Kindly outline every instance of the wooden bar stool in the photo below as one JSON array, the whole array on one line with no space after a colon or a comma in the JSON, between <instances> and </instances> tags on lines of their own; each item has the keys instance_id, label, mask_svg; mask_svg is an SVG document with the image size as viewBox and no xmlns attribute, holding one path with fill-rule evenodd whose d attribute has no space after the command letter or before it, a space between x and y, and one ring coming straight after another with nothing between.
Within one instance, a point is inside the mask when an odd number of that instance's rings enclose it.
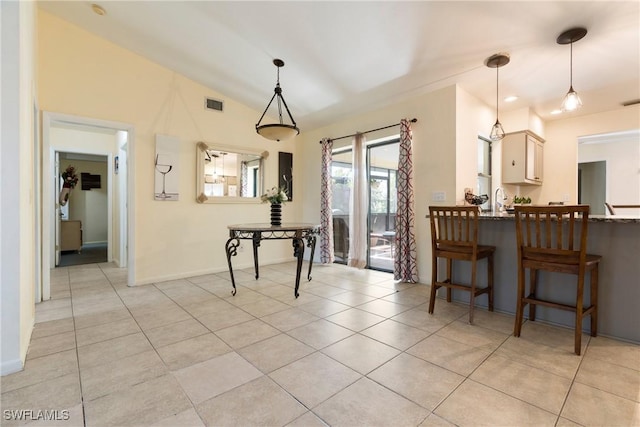
<instances>
[{"instance_id":1,"label":"wooden bar stool","mask_svg":"<svg viewBox=\"0 0 640 427\"><path fill-rule=\"evenodd\" d=\"M571 206L515 206L515 214L518 261L518 284L516 313L514 336L520 337L524 308L529 303L529 320L534 321L536 304L575 312L575 353L580 356L581 348L582 321L584 316L591 315L591 336L597 336L597 313L598 267L601 256L586 254L588 227L589 205ZM575 304L569 304L538 298L536 294L538 270L577 275L577 286ZM585 275L590 272L590 305L584 308L584 289ZM525 269L529 269L529 293L525 295Z\"/></svg>"},{"instance_id":2,"label":"wooden bar stool","mask_svg":"<svg viewBox=\"0 0 640 427\"><path fill-rule=\"evenodd\" d=\"M473 316L476 297L483 294L488 294L488 310L493 312L493 256L496 246L478 245L478 206L455 206L451 207L441 206L429 206L432 247L432 279L430 299L428 313L433 314L437 288L447 287L446 301L451 302L451 288L470 292L469 324L473 324ZM454 283L452 279L453 260L471 261L471 284ZM487 258L487 286L483 288L477 287L477 266L478 260ZM438 280L438 258L445 258L447 262L447 269L446 278L443 282Z\"/></svg>"}]
</instances>

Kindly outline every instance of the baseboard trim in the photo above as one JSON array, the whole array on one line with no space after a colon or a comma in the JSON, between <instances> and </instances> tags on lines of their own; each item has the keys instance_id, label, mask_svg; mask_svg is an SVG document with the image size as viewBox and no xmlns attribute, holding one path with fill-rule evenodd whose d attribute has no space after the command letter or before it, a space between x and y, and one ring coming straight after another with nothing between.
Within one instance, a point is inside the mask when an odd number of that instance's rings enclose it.
<instances>
[{"instance_id":1,"label":"baseboard trim","mask_svg":"<svg viewBox=\"0 0 640 427\"><path fill-rule=\"evenodd\" d=\"M23 369L23 365L22 360L18 358L18 359L11 360L0 364L0 376L4 376L10 374L21 371Z\"/></svg>"}]
</instances>

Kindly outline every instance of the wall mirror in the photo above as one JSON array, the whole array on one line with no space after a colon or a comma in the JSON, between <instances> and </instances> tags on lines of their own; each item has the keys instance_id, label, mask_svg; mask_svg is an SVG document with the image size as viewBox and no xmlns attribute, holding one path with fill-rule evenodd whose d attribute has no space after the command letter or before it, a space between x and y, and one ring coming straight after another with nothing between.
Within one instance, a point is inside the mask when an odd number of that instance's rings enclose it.
<instances>
[{"instance_id":1,"label":"wall mirror","mask_svg":"<svg viewBox=\"0 0 640 427\"><path fill-rule=\"evenodd\" d=\"M210 145L203 142L199 142L196 149L197 173L196 186L196 199L198 203L261 203L260 197L263 193L264 171L264 161L269 155L268 151L261 151L234 146L228 146L217 144Z\"/></svg>"}]
</instances>

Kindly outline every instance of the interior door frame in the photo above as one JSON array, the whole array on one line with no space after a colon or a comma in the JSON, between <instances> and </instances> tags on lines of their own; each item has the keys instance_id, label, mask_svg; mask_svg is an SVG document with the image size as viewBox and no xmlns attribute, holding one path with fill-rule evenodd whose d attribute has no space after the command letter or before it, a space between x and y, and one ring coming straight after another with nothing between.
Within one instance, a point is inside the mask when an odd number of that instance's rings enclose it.
<instances>
[{"instance_id":1,"label":"interior door frame","mask_svg":"<svg viewBox=\"0 0 640 427\"><path fill-rule=\"evenodd\" d=\"M126 168L127 172L127 195L126 199L127 209L126 221L127 233L127 266L128 270L127 281L128 286L135 286L135 170L135 130L133 125L125 123L45 111L42 111L42 122L43 160L42 164L43 190L42 263L43 269L42 292L42 300L50 300L50 271L55 262L55 217L55 209L50 209L58 195L53 183L56 182L54 159L56 151L71 151L62 148L58 149L52 146L50 134L51 128L57 124L68 124L110 129L128 132ZM113 156L109 156L108 167L111 176L113 169ZM92 152L86 149L86 153L105 155L104 153Z\"/></svg>"}]
</instances>

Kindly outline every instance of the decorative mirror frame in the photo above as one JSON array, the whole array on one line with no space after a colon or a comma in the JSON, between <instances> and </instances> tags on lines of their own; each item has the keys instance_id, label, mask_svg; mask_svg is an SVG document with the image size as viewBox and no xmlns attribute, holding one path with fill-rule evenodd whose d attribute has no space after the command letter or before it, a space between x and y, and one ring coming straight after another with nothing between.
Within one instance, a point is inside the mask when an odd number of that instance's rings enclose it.
<instances>
[{"instance_id":1,"label":"decorative mirror frame","mask_svg":"<svg viewBox=\"0 0 640 427\"><path fill-rule=\"evenodd\" d=\"M212 197L205 195L204 191L205 185L205 164L204 153L209 150L224 151L231 153L245 154L257 156L261 159L260 177L261 187L259 193L264 193L265 161L269 155L269 151L261 151L254 149L242 147L219 144L215 144L209 145L204 142L198 142L196 146L196 201L199 203L261 203L261 197L256 197L222 196Z\"/></svg>"}]
</instances>

